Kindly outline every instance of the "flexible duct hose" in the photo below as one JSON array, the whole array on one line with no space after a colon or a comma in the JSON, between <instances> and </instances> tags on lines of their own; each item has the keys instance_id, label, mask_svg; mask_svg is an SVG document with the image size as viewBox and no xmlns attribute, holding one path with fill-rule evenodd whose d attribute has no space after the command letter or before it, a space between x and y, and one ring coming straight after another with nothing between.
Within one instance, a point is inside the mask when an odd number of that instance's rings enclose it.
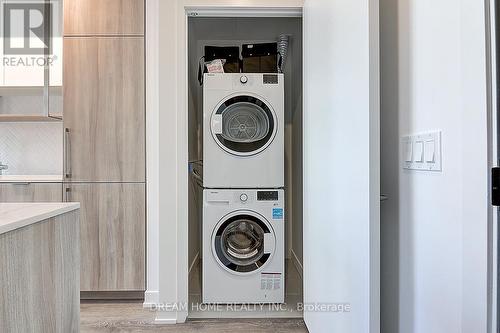
<instances>
[{"instance_id":1,"label":"flexible duct hose","mask_svg":"<svg viewBox=\"0 0 500 333\"><path fill-rule=\"evenodd\" d=\"M277 45L280 58L278 68L279 73L283 73L287 56L289 44L289 39L290 39L289 35L288 35L283 34L279 36Z\"/></svg>"}]
</instances>

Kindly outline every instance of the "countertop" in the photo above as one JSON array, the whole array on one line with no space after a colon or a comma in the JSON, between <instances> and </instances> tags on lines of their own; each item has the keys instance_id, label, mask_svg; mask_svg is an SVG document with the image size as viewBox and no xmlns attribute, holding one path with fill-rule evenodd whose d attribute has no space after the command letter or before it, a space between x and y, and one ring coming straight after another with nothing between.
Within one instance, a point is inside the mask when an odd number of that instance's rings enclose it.
<instances>
[{"instance_id":1,"label":"countertop","mask_svg":"<svg viewBox=\"0 0 500 333\"><path fill-rule=\"evenodd\" d=\"M0 183L57 183L63 181L63 175L0 175Z\"/></svg>"},{"instance_id":2,"label":"countertop","mask_svg":"<svg viewBox=\"0 0 500 333\"><path fill-rule=\"evenodd\" d=\"M78 203L0 203L0 235L26 226L37 223L50 218L69 212L79 209L81 205Z\"/></svg>"}]
</instances>

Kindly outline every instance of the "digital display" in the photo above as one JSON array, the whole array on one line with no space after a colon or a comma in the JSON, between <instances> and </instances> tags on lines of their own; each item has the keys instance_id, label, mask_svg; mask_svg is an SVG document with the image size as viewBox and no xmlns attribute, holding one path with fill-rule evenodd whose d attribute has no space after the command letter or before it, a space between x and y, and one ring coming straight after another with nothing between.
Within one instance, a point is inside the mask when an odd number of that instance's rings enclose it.
<instances>
[{"instance_id":1,"label":"digital display","mask_svg":"<svg viewBox=\"0 0 500 333\"><path fill-rule=\"evenodd\" d=\"M266 74L264 75L263 76L263 83L266 84L278 84L278 75L272 74Z\"/></svg>"},{"instance_id":2,"label":"digital display","mask_svg":"<svg viewBox=\"0 0 500 333\"><path fill-rule=\"evenodd\" d=\"M277 201L278 199L278 191L258 191L257 194L257 200L260 201Z\"/></svg>"}]
</instances>

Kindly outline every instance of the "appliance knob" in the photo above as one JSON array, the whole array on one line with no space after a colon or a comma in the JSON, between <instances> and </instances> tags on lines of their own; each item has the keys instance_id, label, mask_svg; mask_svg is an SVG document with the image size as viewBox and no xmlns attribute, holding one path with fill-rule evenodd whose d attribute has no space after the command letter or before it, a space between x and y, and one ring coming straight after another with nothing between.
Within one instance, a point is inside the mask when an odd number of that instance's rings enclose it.
<instances>
[{"instance_id":1,"label":"appliance knob","mask_svg":"<svg viewBox=\"0 0 500 333\"><path fill-rule=\"evenodd\" d=\"M246 76L242 76L240 77L240 81L242 84L246 84L248 81L248 77Z\"/></svg>"},{"instance_id":2,"label":"appliance knob","mask_svg":"<svg viewBox=\"0 0 500 333\"><path fill-rule=\"evenodd\" d=\"M240 195L240 199L242 202L246 202L248 199L248 195L244 193Z\"/></svg>"}]
</instances>

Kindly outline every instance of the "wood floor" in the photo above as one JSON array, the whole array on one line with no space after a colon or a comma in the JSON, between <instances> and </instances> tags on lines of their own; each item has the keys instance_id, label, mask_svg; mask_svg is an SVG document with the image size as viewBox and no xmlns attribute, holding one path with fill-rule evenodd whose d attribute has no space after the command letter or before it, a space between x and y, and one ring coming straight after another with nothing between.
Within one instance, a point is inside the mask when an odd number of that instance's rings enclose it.
<instances>
[{"instance_id":1,"label":"wood floor","mask_svg":"<svg viewBox=\"0 0 500 333\"><path fill-rule=\"evenodd\" d=\"M164 332L187 333L231 333L235 332L240 333L306 333L308 332L302 319L247 319L191 320L184 324L172 325L158 325L154 323L155 313L147 309L142 309L142 303L134 302L100 302L82 301L81 306L81 333L92 332Z\"/></svg>"}]
</instances>

